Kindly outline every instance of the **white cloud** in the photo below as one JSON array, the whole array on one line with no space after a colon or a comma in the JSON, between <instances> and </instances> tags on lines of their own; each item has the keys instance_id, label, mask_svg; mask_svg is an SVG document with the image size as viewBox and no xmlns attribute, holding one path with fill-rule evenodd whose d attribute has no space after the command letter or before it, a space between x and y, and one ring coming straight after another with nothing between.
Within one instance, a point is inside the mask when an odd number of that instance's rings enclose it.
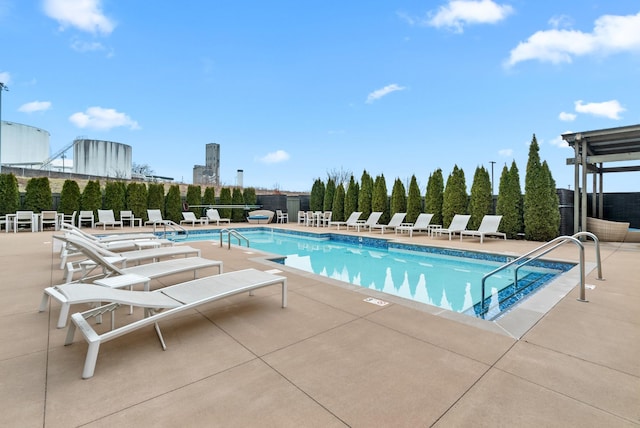
<instances>
[{"instance_id":1,"label":"white cloud","mask_svg":"<svg viewBox=\"0 0 640 428\"><path fill-rule=\"evenodd\" d=\"M479 24L494 24L504 19L513 12L513 8L508 5L500 5L491 0L450 0L446 6L441 6L437 12L429 18L426 24L438 28L444 27L449 28L458 33L462 33L464 25Z\"/></svg>"},{"instance_id":2,"label":"white cloud","mask_svg":"<svg viewBox=\"0 0 640 428\"><path fill-rule=\"evenodd\" d=\"M109 130L116 127L128 127L133 130L140 129L138 123L125 114L112 109L107 109L100 107L90 107L84 112L79 112L75 113L69 117L70 122L80 128L86 128L100 130Z\"/></svg>"},{"instance_id":3,"label":"white cloud","mask_svg":"<svg viewBox=\"0 0 640 428\"><path fill-rule=\"evenodd\" d=\"M550 141L550 144L557 147L564 148L569 147L568 143L564 140L563 140L561 135L557 136L557 137Z\"/></svg>"},{"instance_id":4,"label":"white cloud","mask_svg":"<svg viewBox=\"0 0 640 428\"><path fill-rule=\"evenodd\" d=\"M590 114L595 116L599 116L617 120L621 118L618 114L626 110L620 104L617 100L613 100L597 103L590 103L584 104L582 100L575 101L575 110L580 113Z\"/></svg>"},{"instance_id":5,"label":"white cloud","mask_svg":"<svg viewBox=\"0 0 640 428\"><path fill-rule=\"evenodd\" d=\"M18 108L18 111L27 113L31 113L39 111L45 111L51 109L51 102L47 101L35 101L24 104Z\"/></svg>"},{"instance_id":6,"label":"white cloud","mask_svg":"<svg viewBox=\"0 0 640 428\"><path fill-rule=\"evenodd\" d=\"M562 112L559 115L559 119L562 121L572 121L576 119L577 115L572 113Z\"/></svg>"},{"instance_id":7,"label":"white cloud","mask_svg":"<svg viewBox=\"0 0 640 428\"><path fill-rule=\"evenodd\" d=\"M502 157L512 157L513 153L513 149L502 149L498 151L498 154Z\"/></svg>"},{"instance_id":8,"label":"white cloud","mask_svg":"<svg viewBox=\"0 0 640 428\"><path fill-rule=\"evenodd\" d=\"M9 72L0 72L0 83L8 84L10 81L11 77Z\"/></svg>"},{"instance_id":9,"label":"white cloud","mask_svg":"<svg viewBox=\"0 0 640 428\"><path fill-rule=\"evenodd\" d=\"M405 90L406 88L396 84L392 84L386 86L383 88L373 91L367 97L366 103L371 103L378 99L379 99L393 92Z\"/></svg>"},{"instance_id":10,"label":"white cloud","mask_svg":"<svg viewBox=\"0 0 640 428\"><path fill-rule=\"evenodd\" d=\"M102 0L44 0L44 11L47 16L58 21L62 29L70 26L89 33L96 33L109 34L115 29L115 23L103 14L101 7Z\"/></svg>"},{"instance_id":11,"label":"white cloud","mask_svg":"<svg viewBox=\"0 0 640 428\"><path fill-rule=\"evenodd\" d=\"M78 40L74 40L71 45L72 49L78 52L83 52L98 51L106 49L100 42L90 42Z\"/></svg>"},{"instance_id":12,"label":"white cloud","mask_svg":"<svg viewBox=\"0 0 640 428\"><path fill-rule=\"evenodd\" d=\"M526 60L538 60L542 62L561 63L571 63L574 57L593 54L606 55L621 52L640 52L640 12L636 15L619 16L607 15L602 16L595 21L593 32L589 33L569 29L565 30L554 29L536 32L524 42L520 42L517 47L511 50L509 58L504 64L509 67Z\"/></svg>"},{"instance_id":13,"label":"white cloud","mask_svg":"<svg viewBox=\"0 0 640 428\"><path fill-rule=\"evenodd\" d=\"M289 160L290 156L288 153L282 150L277 150L277 151L269 153L265 156L259 159L260 162L270 164L283 162Z\"/></svg>"}]
</instances>

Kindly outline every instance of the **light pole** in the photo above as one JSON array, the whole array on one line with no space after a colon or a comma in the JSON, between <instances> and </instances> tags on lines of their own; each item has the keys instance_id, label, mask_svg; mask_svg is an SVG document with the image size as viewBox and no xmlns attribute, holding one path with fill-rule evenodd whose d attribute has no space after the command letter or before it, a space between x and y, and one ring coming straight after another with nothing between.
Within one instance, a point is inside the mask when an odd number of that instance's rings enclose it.
<instances>
[{"instance_id":1,"label":"light pole","mask_svg":"<svg viewBox=\"0 0 640 428\"><path fill-rule=\"evenodd\" d=\"M5 83L1 82L0 83L0 172L1 174L2 160L2 155L1 157L2 152L1 150L2 146L1 142L2 134L2 116L1 112L2 100L2 92L4 91L8 91L8 88Z\"/></svg>"},{"instance_id":2,"label":"light pole","mask_svg":"<svg viewBox=\"0 0 640 428\"><path fill-rule=\"evenodd\" d=\"M64 175L65 169L65 160L66 156L64 152L63 152L61 156L62 160L62 172Z\"/></svg>"},{"instance_id":3,"label":"light pole","mask_svg":"<svg viewBox=\"0 0 640 428\"><path fill-rule=\"evenodd\" d=\"M491 167L491 186L492 204L492 208L494 205L493 201L494 197L494 164L497 162L495 161L490 161ZM495 213L495 208L493 209L494 213Z\"/></svg>"}]
</instances>

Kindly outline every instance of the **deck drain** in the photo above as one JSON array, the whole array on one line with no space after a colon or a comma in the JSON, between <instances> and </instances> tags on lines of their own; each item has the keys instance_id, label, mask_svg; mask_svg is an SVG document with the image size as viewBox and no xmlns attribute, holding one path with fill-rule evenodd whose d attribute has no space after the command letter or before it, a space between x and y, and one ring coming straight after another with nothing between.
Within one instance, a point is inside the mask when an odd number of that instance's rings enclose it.
<instances>
[{"instance_id":1,"label":"deck drain","mask_svg":"<svg viewBox=\"0 0 640 428\"><path fill-rule=\"evenodd\" d=\"M374 304L380 306L384 306L388 305L389 302L388 302L378 299L372 297L368 297L364 299L364 302L366 302Z\"/></svg>"},{"instance_id":2,"label":"deck drain","mask_svg":"<svg viewBox=\"0 0 640 428\"><path fill-rule=\"evenodd\" d=\"M264 271L267 273L273 274L277 274L282 273L282 271L278 269L272 269Z\"/></svg>"}]
</instances>

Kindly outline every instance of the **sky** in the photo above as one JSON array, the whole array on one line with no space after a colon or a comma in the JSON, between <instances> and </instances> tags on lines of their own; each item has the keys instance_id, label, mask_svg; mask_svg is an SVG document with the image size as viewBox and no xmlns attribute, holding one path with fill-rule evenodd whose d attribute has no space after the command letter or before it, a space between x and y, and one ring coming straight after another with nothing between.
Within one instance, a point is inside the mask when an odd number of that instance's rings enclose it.
<instances>
[{"instance_id":1,"label":"sky","mask_svg":"<svg viewBox=\"0 0 640 428\"><path fill-rule=\"evenodd\" d=\"M365 170L373 177L383 174L390 192L397 177L406 185L414 174L424 194L429 175L440 167L445 180L456 165L464 170L468 191L478 165L493 171L496 193L502 168L515 161L524 184L529 147L534 134L540 146L540 158L548 163L558 187L574 189L573 167L565 164L574 153L563 141L560 134L639 124L640 118L640 4L637 0L454 0L342 1L192 0L174 1L58 0L0 0L0 79L10 90L2 93L2 119L41 128L50 133L50 150L53 154L79 137L130 144L134 163L149 166L156 174L191 183L193 166L205 164L205 144L220 143L222 185L237 185L237 170L243 169L243 186L294 192L308 192L316 178L326 181L328 175L351 173L358 181ZM604 192L640 191L640 173L606 174Z\"/></svg>"}]
</instances>

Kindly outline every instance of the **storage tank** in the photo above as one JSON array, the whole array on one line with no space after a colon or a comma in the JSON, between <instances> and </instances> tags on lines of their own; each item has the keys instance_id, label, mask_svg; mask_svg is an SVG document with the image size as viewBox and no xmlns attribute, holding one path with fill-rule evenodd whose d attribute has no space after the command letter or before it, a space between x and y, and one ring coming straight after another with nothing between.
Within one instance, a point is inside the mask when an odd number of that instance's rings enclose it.
<instances>
[{"instance_id":1,"label":"storage tank","mask_svg":"<svg viewBox=\"0 0 640 428\"><path fill-rule=\"evenodd\" d=\"M78 139L74 141L74 173L98 176L128 179L131 179L132 159L132 150L131 146L120 143L100 140L82 139Z\"/></svg>"},{"instance_id":2,"label":"storage tank","mask_svg":"<svg viewBox=\"0 0 640 428\"><path fill-rule=\"evenodd\" d=\"M2 121L0 141L2 145L1 150L1 163L7 165L37 166L49 158L50 133L42 129L27 125L6 121Z\"/></svg>"}]
</instances>

